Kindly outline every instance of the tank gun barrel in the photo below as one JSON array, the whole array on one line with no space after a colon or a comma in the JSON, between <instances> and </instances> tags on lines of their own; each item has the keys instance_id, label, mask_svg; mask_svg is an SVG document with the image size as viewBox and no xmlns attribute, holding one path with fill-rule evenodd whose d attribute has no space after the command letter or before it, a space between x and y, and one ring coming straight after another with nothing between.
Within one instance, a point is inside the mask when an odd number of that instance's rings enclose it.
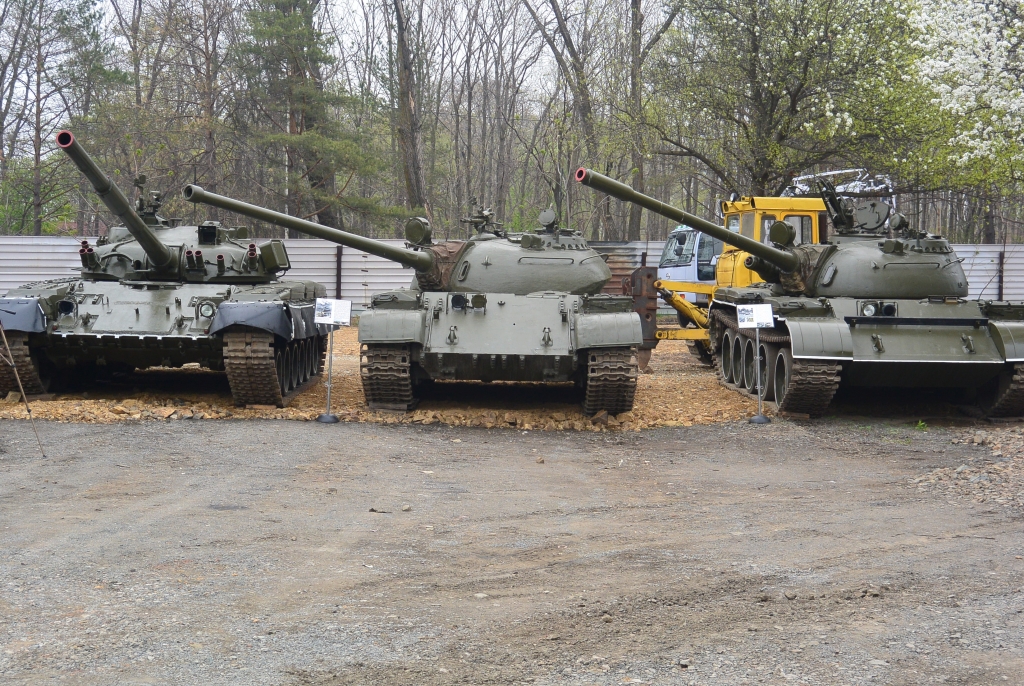
<instances>
[{"instance_id":1,"label":"tank gun barrel","mask_svg":"<svg viewBox=\"0 0 1024 686\"><path fill-rule=\"evenodd\" d=\"M306 220L209 192L196 185L187 185L183 191L184 198L191 202L204 204L294 230L385 258L413 268L418 271L429 271L433 264L432 254L426 251L417 251L390 245L386 243L340 230L331 228Z\"/></svg>"},{"instance_id":2,"label":"tank gun barrel","mask_svg":"<svg viewBox=\"0 0 1024 686\"><path fill-rule=\"evenodd\" d=\"M766 245L745 236L732 232L724 227L705 220L636 191L629 186L594 171L582 167L576 171L576 181L624 201L633 203L676 222L684 224L749 253L773 265L784 272L791 272L797 269L800 259L793 253Z\"/></svg>"},{"instance_id":3,"label":"tank gun barrel","mask_svg":"<svg viewBox=\"0 0 1024 686\"><path fill-rule=\"evenodd\" d=\"M161 242L156 234L137 214L122 192L100 168L69 131L63 130L56 135L56 144L62 149L91 184L106 207L123 222L125 226L145 252L153 266L158 269L166 269L172 264L173 256L168 247Z\"/></svg>"}]
</instances>

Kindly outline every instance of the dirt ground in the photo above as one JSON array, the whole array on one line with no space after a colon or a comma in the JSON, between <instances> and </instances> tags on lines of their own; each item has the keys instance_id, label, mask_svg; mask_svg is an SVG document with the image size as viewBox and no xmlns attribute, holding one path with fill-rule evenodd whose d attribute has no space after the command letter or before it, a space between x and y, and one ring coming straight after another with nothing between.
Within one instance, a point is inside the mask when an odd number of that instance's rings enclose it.
<instances>
[{"instance_id":1,"label":"dirt ground","mask_svg":"<svg viewBox=\"0 0 1024 686\"><path fill-rule=\"evenodd\" d=\"M271 684L315 686L350 684L1024 684L1024 537L1017 493L1022 441L1017 425L985 425L916 406L912 417L879 405L873 417L857 413L865 398L840 402L837 417L757 426L735 420L706 425L604 433L358 423L330 425L291 421L125 421L113 424L38 422L49 456L41 459L26 421L0 420L0 680L5 684Z\"/></svg>"},{"instance_id":2,"label":"dirt ground","mask_svg":"<svg viewBox=\"0 0 1024 686\"><path fill-rule=\"evenodd\" d=\"M699 364L682 341L663 341L654 354L649 373L639 379L635 411L610 418L607 424L594 424L580 412L579 399L572 385L437 383L411 415L368 411L359 377L359 347L356 327L343 327L335 335L333 370L332 410L347 422L442 424L454 426L517 427L521 429L611 431L667 426L687 426L752 416L757 404L720 386L711 370ZM36 403L32 413L39 418L65 421L105 423L138 420L221 419L274 419L311 420L325 410L326 384L321 380L294 398L287 408L254 407L240 408L233 406L225 375L196 368L181 370L159 369L140 372L73 393L58 394L52 401ZM0 419L26 418L24 405L0 400Z\"/></svg>"}]
</instances>

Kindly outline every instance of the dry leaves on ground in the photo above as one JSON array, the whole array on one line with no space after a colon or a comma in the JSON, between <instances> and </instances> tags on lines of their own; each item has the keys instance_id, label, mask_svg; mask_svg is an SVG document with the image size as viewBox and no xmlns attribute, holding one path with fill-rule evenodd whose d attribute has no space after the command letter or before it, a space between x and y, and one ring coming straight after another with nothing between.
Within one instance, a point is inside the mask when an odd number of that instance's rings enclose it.
<instances>
[{"instance_id":1,"label":"dry leaves on ground","mask_svg":"<svg viewBox=\"0 0 1024 686\"><path fill-rule=\"evenodd\" d=\"M437 383L414 411L409 413L374 412L366 407L359 376L359 348L356 328L344 328L335 333L333 368L332 408L342 421L393 423L445 424L455 426L507 427L528 430L625 430L667 426L685 426L740 419L755 414L756 402L721 386L712 370L699 364L682 341L662 341L652 357L650 373L640 375L633 412L593 419L582 414L572 384ZM138 420L227 419L278 419L311 420L325 410L327 385L321 380L295 397L286 409L262 406L234 407L224 374L195 369L174 370L156 369L134 374L126 383L101 384L83 393L57 395L53 400L33 403L33 417L59 421L106 423ZM26 418L24 404L0 401L0 419Z\"/></svg>"}]
</instances>

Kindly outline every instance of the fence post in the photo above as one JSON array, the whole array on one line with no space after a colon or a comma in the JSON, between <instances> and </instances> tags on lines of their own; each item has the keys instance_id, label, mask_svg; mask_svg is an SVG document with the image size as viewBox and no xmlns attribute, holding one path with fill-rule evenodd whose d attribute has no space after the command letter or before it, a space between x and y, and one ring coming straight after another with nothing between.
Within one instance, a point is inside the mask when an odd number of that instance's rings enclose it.
<instances>
[{"instance_id":1,"label":"fence post","mask_svg":"<svg viewBox=\"0 0 1024 686\"><path fill-rule=\"evenodd\" d=\"M1004 298L1004 268L1005 252L1001 251L1000 250L998 258L998 295L997 300L1002 301Z\"/></svg>"},{"instance_id":2,"label":"fence post","mask_svg":"<svg viewBox=\"0 0 1024 686\"><path fill-rule=\"evenodd\" d=\"M335 299L342 299L341 289L342 283L342 268L343 246L339 245L336 248L336 263L335 286Z\"/></svg>"}]
</instances>

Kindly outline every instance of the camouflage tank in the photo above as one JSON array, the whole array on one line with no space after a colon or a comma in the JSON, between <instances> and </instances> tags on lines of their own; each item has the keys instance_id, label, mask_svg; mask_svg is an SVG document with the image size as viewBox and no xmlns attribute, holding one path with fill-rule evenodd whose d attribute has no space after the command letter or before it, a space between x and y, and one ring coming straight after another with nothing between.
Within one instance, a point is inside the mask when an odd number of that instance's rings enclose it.
<instances>
[{"instance_id":1,"label":"camouflage tank","mask_svg":"<svg viewBox=\"0 0 1024 686\"><path fill-rule=\"evenodd\" d=\"M283 406L295 392L321 372L326 351L326 326L313 324L315 298L325 296L324 286L310 281L282 281L279 277L291 266L282 240L252 242L245 228L228 228L213 220L191 227L159 216L160 194L150 192L148 202L141 196L135 209L68 131L61 131L55 140L93 186L108 209L123 222L93 244L81 241L81 276L28 284L0 298L0 315L27 394L42 394L56 381L76 377L87 380L99 372L128 371L154 366L179 367L191 363L226 372L235 403ZM17 388L12 370L0 364L0 395ZM140 190L145 178L136 179Z\"/></svg>"},{"instance_id":2,"label":"camouflage tank","mask_svg":"<svg viewBox=\"0 0 1024 686\"><path fill-rule=\"evenodd\" d=\"M367 404L374 409L408 410L414 407L425 382L456 380L544 382L575 382L582 390L584 412L620 413L633 408L638 369L637 348L643 341L640 318L630 297L600 294L612 274L601 255L589 247L581 233L559 227L553 210L542 211L537 232L517 233L502 231L489 211L479 209L467 221L477 230L469 240L433 242L428 220L416 217L405 224L407 247L399 247L348 233L336 241L400 263L416 271L409 288L373 294L370 309L360 317L361 377ZM322 225L207 192L196 186L187 186L184 198L313 235L324 235Z\"/></svg>"},{"instance_id":3,"label":"camouflage tank","mask_svg":"<svg viewBox=\"0 0 1024 686\"><path fill-rule=\"evenodd\" d=\"M776 222L769 230L771 245L764 244L667 205L596 172L580 168L575 179L592 188L690 226L750 253L745 264L765 281L748 287L718 288L710 307L710 341L723 382L740 391L756 394L755 378L760 364L764 400L773 400L780 410L819 416L824 412L840 385L871 387L927 387L964 389L989 416L1018 416L1024 413L1024 303L967 300L967 279L952 246L940 236L913 230L902 215L891 216L875 202L856 209L848 200L839 199L830 184L822 184L822 196L834 227L828 243L794 245L795 231L788 223ZM754 338L737 327L737 306L764 303L772 305L775 328L760 330L760 350L754 351Z\"/></svg>"}]
</instances>

